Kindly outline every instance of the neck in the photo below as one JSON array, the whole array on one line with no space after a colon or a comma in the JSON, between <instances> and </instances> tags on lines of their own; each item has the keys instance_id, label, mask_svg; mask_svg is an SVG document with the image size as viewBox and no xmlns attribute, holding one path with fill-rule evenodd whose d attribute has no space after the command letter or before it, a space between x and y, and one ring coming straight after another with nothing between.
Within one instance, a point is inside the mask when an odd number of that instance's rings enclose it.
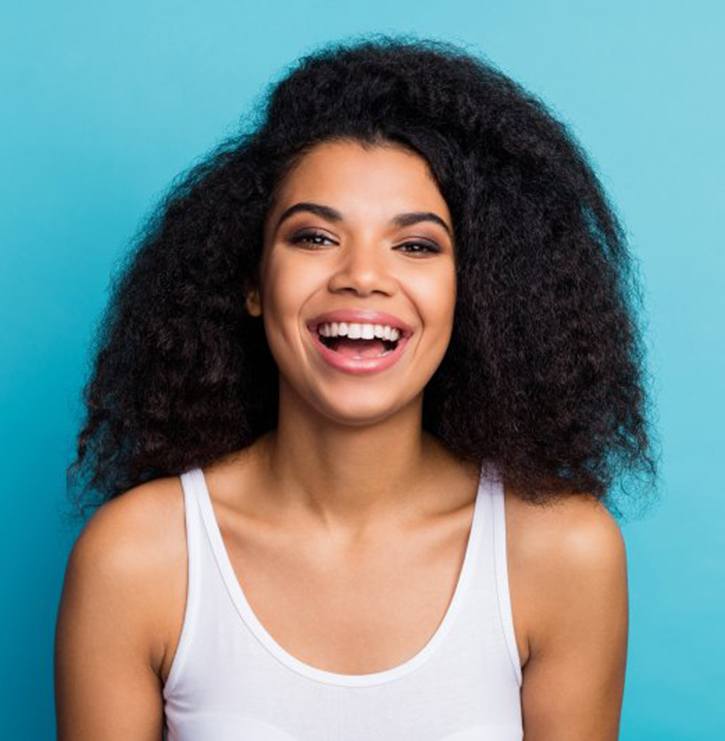
<instances>
[{"instance_id":1,"label":"neck","mask_svg":"<svg viewBox=\"0 0 725 741\"><path fill-rule=\"evenodd\" d=\"M291 400L281 398L277 428L263 437L261 444L266 479L279 507L317 522L324 529L356 537L366 532L372 525L415 516L424 506L422 491L448 455L440 442L422 430L422 397L379 423L355 426L337 423L307 409L304 414Z\"/></svg>"}]
</instances>

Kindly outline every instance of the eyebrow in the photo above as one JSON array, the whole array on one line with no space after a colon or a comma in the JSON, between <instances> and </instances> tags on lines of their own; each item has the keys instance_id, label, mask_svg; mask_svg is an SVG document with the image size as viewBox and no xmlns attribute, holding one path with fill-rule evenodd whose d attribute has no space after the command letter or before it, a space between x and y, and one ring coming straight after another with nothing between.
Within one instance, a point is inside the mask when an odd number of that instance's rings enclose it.
<instances>
[{"instance_id":1,"label":"eyebrow","mask_svg":"<svg viewBox=\"0 0 725 741\"><path fill-rule=\"evenodd\" d=\"M285 210L279 218L275 229L278 229L283 222L297 212L310 212L331 221L338 222L343 220L343 214L332 207L311 202L298 202ZM398 214L390 220L392 224L401 227L407 226L424 221L429 221L440 224L452 239L451 229L443 219L432 211L419 211L417 212L407 212Z\"/></svg>"}]
</instances>

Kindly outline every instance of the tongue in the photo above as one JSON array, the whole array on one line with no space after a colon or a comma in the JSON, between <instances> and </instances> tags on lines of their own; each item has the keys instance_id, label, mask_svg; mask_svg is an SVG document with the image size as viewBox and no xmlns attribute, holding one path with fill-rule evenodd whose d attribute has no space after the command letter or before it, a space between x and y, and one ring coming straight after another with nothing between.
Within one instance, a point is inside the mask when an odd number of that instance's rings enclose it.
<instances>
[{"instance_id":1,"label":"tongue","mask_svg":"<svg viewBox=\"0 0 725 741\"><path fill-rule=\"evenodd\" d=\"M334 347L335 351L348 357L359 358L366 358L377 357L383 354L385 349L382 339L350 339L343 337L338 339L337 343Z\"/></svg>"}]
</instances>

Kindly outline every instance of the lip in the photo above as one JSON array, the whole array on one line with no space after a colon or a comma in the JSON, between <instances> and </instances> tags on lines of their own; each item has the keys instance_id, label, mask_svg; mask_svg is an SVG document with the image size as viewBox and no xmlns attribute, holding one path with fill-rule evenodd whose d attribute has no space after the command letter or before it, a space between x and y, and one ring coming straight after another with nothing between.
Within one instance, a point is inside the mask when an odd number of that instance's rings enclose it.
<instances>
[{"instance_id":1,"label":"lip","mask_svg":"<svg viewBox=\"0 0 725 741\"><path fill-rule=\"evenodd\" d=\"M340 371L355 375L365 375L383 371L395 365L401 357L413 331L411 326L394 316L383 312L368 310L363 311L355 310L339 310L322 314L316 317L307 324L316 349L327 364ZM340 354L329 348L320 340L317 328L320 323L333 322L365 322L379 324L387 324L400 330L401 334L395 349L382 356L375 358L351 358Z\"/></svg>"}]
</instances>

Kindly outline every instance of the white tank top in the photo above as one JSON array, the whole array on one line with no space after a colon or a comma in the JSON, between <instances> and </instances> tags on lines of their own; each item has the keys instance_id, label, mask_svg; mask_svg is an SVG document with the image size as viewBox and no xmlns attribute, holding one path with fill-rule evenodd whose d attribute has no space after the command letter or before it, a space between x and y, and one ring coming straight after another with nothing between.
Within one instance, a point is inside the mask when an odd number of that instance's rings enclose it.
<instances>
[{"instance_id":1,"label":"white tank top","mask_svg":"<svg viewBox=\"0 0 725 741\"><path fill-rule=\"evenodd\" d=\"M523 738L520 699L522 676L514 633L508 586L503 488L491 465L482 465L469 536L457 585L444 617L426 645L415 656L390 669L361 675L339 674L317 668L297 659L280 646L255 616L236 577L218 526L202 470L195 467L180 475L184 494L188 565L186 608L179 643L163 693L167 741L519 741Z\"/></svg>"}]
</instances>

